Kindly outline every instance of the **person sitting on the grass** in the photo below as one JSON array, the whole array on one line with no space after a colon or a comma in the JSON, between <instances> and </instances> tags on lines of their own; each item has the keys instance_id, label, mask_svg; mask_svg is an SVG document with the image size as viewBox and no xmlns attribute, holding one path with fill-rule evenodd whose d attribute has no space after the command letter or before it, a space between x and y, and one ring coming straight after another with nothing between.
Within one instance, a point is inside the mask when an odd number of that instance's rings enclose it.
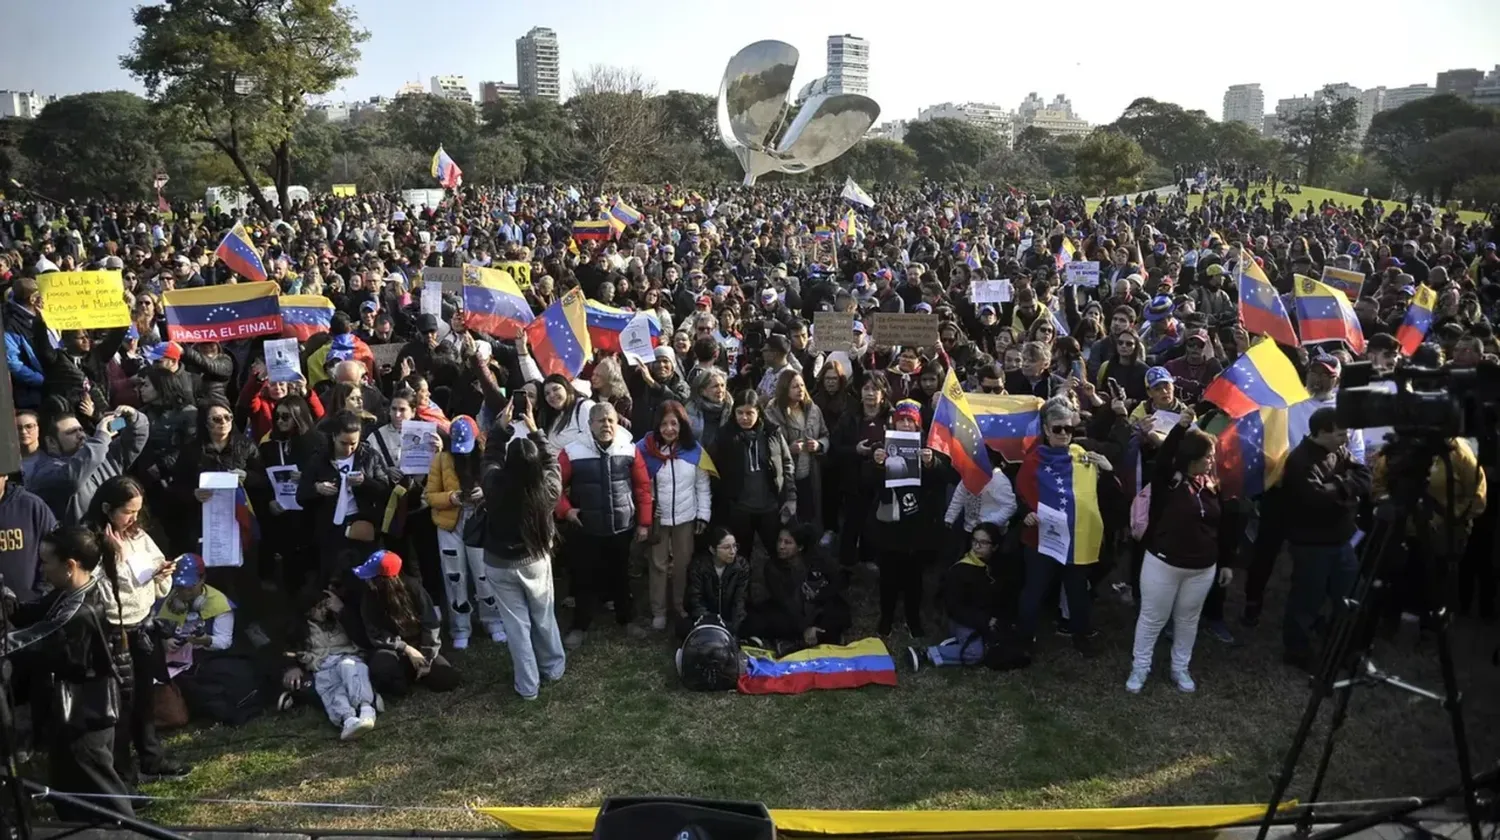
<instances>
[{"instance_id":1,"label":"person sitting on the grass","mask_svg":"<svg viewBox=\"0 0 1500 840\"><path fill-rule=\"evenodd\" d=\"M352 740L374 728L377 710L382 705L371 684L369 670L346 625L347 616L341 596L331 587L319 593L314 603L303 612L306 620L294 633L296 650L287 654L294 660L283 675L282 685L285 690L277 708L283 711L291 707L292 693L306 687L308 672L312 674L312 685L331 721L341 728L341 740Z\"/></svg>"},{"instance_id":2,"label":"person sitting on the grass","mask_svg":"<svg viewBox=\"0 0 1500 840\"><path fill-rule=\"evenodd\" d=\"M939 588L939 601L948 620L951 636L941 643L926 648L908 647L907 654L913 670L918 670L924 660L938 666L980 664L984 658L987 638L994 630L996 623L997 589L989 563L997 560L1003 533L996 524L981 521L972 532L969 552L943 572Z\"/></svg>"},{"instance_id":3,"label":"person sitting on the grass","mask_svg":"<svg viewBox=\"0 0 1500 840\"><path fill-rule=\"evenodd\" d=\"M738 555L738 547L734 536L727 528L717 527L710 532L707 553L698 555L688 567L685 603L686 617L678 622L678 636L685 637L696 621L706 616L716 616L731 634L737 637L746 616L746 607L751 575L749 563Z\"/></svg>"},{"instance_id":4,"label":"person sitting on the grass","mask_svg":"<svg viewBox=\"0 0 1500 840\"><path fill-rule=\"evenodd\" d=\"M804 647L822 644L839 644L852 623L851 609L842 592L842 575L817 551L817 537L810 525L797 524L784 527L779 533L775 557L765 560L752 582L753 605L740 628L740 634L755 646L775 651L780 655Z\"/></svg>"},{"instance_id":5,"label":"person sitting on the grass","mask_svg":"<svg viewBox=\"0 0 1500 840\"><path fill-rule=\"evenodd\" d=\"M235 606L224 593L206 583L206 568L201 556L190 553L181 555L174 561L171 590L157 607L154 617L158 631L163 636L168 675L179 687L189 711L196 717L234 725L242 724L258 714L260 710L256 671L249 659L233 655L230 651L234 640Z\"/></svg>"},{"instance_id":6,"label":"person sitting on the grass","mask_svg":"<svg viewBox=\"0 0 1500 840\"><path fill-rule=\"evenodd\" d=\"M402 558L393 552L379 549L353 571L355 576L367 584L362 593L359 612L372 650L369 663L370 679L377 693L397 697L407 695L415 683L439 692L455 690L460 684L460 674L440 653L441 614L416 578L402 575Z\"/></svg>"}]
</instances>

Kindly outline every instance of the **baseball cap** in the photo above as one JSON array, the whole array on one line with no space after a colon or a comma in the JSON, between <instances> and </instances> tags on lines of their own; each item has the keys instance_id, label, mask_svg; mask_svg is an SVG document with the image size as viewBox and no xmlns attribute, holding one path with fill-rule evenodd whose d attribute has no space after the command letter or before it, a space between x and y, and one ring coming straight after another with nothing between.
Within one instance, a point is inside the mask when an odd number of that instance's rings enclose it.
<instances>
[{"instance_id":1,"label":"baseball cap","mask_svg":"<svg viewBox=\"0 0 1500 840\"><path fill-rule=\"evenodd\" d=\"M1207 331L1203 329L1195 329L1187 332L1184 338L1184 342L1198 341L1206 345L1209 343L1209 336Z\"/></svg>"},{"instance_id":2,"label":"baseball cap","mask_svg":"<svg viewBox=\"0 0 1500 840\"><path fill-rule=\"evenodd\" d=\"M990 314L992 315L997 314L996 309L992 304L985 304L980 307L980 314Z\"/></svg>"},{"instance_id":3,"label":"baseball cap","mask_svg":"<svg viewBox=\"0 0 1500 840\"><path fill-rule=\"evenodd\" d=\"M856 272L853 279L853 284L855 288L862 288L868 285L868 277L865 272Z\"/></svg>"},{"instance_id":4,"label":"baseball cap","mask_svg":"<svg viewBox=\"0 0 1500 840\"><path fill-rule=\"evenodd\" d=\"M398 576L402 568L402 559L396 553L386 550L380 550L371 554L369 558L353 570L356 577L362 580L371 580L377 577L393 577Z\"/></svg>"},{"instance_id":5,"label":"baseball cap","mask_svg":"<svg viewBox=\"0 0 1500 840\"><path fill-rule=\"evenodd\" d=\"M1160 384L1167 383L1175 383L1175 377L1164 367L1157 366L1148 369L1145 375L1145 382L1148 389L1153 388Z\"/></svg>"},{"instance_id":6,"label":"baseball cap","mask_svg":"<svg viewBox=\"0 0 1500 840\"><path fill-rule=\"evenodd\" d=\"M450 426L450 450L456 454L468 454L473 452L478 439L478 427L476 422L471 416L461 415L453 420Z\"/></svg>"},{"instance_id":7,"label":"baseball cap","mask_svg":"<svg viewBox=\"0 0 1500 840\"><path fill-rule=\"evenodd\" d=\"M866 328L862 321L856 320L852 322L852 328L854 332L861 334L866 334Z\"/></svg>"},{"instance_id":8,"label":"baseball cap","mask_svg":"<svg viewBox=\"0 0 1500 840\"><path fill-rule=\"evenodd\" d=\"M924 301L916 304L913 311L920 313L931 313L932 309L931 305Z\"/></svg>"},{"instance_id":9,"label":"baseball cap","mask_svg":"<svg viewBox=\"0 0 1500 840\"><path fill-rule=\"evenodd\" d=\"M1224 271L1222 264L1214 263L1208 266L1205 270L1205 274L1210 277L1223 275Z\"/></svg>"},{"instance_id":10,"label":"baseball cap","mask_svg":"<svg viewBox=\"0 0 1500 840\"><path fill-rule=\"evenodd\" d=\"M705 294L700 296L696 300L696 307L700 309L710 309L712 306L712 296Z\"/></svg>"},{"instance_id":11,"label":"baseball cap","mask_svg":"<svg viewBox=\"0 0 1500 840\"><path fill-rule=\"evenodd\" d=\"M1312 359L1313 364L1318 365L1331 374L1338 375L1341 371L1341 363L1337 357L1324 353L1322 353Z\"/></svg>"},{"instance_id":12,"label":"baseball cap","mask_svg":"<svg viewBox=\"0 0 1500 840\"><path fill-rule=\"evenodd\" d=\"M146 348L144 354L149 361L154 362L164 359L170 359L176 361L181 359L182 351L181 345L173 341L156 343Z\"/></svg>"},{"instance_id":13,"label":"baseball cap","mask_svg":"<svg viewBox=\"0 0 1500 840\"><path fill-rule=\"evenodd\" d=\"M205 577L205 565L201 556L195 553L185 553L176 558L174 571L172 577L172 586L177 587L188 588L203 582Z\"/></svg>"},{"instance_id":14,"label":"baseball cap","mask_svg":"<svg viewBox=\"0 0 1500 840\"><path fill-rule=\"evenodd\" d=\"M374 300L366 300L361 305L361 310L366 311L377 311L379 308L379 304Z\"/></svg>"},{"instance_id":15,"label":"baseball cap","mask_svg":"<svg viewBox=\"0 0 1500 840\"><path fill-rule=\"evenodd\" d=\"M761 298L763 302L768 304L773 303L777 300L777 293L775 289L768 287L761 292Z\"/></svg>"}]
</instances>

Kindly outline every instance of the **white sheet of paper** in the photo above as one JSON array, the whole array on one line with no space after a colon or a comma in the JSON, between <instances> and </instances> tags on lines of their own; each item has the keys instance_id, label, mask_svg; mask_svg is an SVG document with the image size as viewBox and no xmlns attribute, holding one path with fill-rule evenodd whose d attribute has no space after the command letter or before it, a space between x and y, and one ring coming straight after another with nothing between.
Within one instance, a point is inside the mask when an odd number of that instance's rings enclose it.
<instances>
[{"instance_id":1,"label":"white sheet of paper","mask_svg":"<svg viewBox=\"0 0 1500 840\"><path fill-rule=\"evenodd\" d=\"M240 566L243 562L238 523L235 514L235 500L240 481L235 474L227 472L205 472L200 474L199 489L212 491L210 499L202 504L202 556L206 567Z\"/></svg>"},{"instance_id":2,"label":"white sheet of paper","mask_svg":"<svg viewBox=\"0 0 1500 840\"><path fill-rule=\"evenodd\" d=\"M436 422L411 420L405 420L402 425L400 434L401 446L398 458L400 471L406 475L425 475L429 473L434 454L430 441L438 435Z\"/></svg>"},{"instance_id":3,"label":"white sheet of paper","mask_svg":"<svg viewBox=\"0 0 1500 840\"><path fill-rule=\"evenodd\" d=\"M1056 509L1044 504L1039 504L1037 512L1038 524L1038 552L1066 564L1069 553L1071 540L1066 512Z\"/></svg>"},{"instance_id":4,"label":"white sheet of paper","mask_svg":"<svg viewBox=\"0 0 1500 840\"><path fill-rule=\"evenodd\" d=\"M301 378L300 352L297 338L269 339L264 342L264 356L268 380L274 382L286 382L295 381Z\"/></svg>"},{"instance_id":5,"label":"white sheet of paper","mask_svg":"<svg viewBox=\"0 0 1500 840\"><path fill-rule=\"evenodd\" d=\"M144 586L150 583L158 569L143 557L127 561L130 570L137 586Z\"/></svg>"},{"instance_id":6,"label":"white sheet of paper","mask_svg":"<svg viewBox=\"0 0 1500 840\"><path fill-rule=\"evenodd\" d=\"M650 321L646 313L637 313L622 332L620 337L622 353L630 361L648 364L654 361L654 349L650 340Z\"/></svg>"},{"instance_id":7,"label":"white sheet of paper","mask_svg":"<svg viewBox=\"0 0 1500 840\"><path fill-rule=\"evenodd\" d=\"M290 477L299 471L295 465L267 467L268 478L273 488L275 501L285 510L303 510L296 498L298 482Z\"/></svg>"},{"instance_id":8,"label":"white sheet of paper","mask_svg":"<svg viewBox=\"0 0 1500 840\"><path fill-rule=\"evenodd\" d=\"M421 314L431 314L441 317L442 294L443 289L440 281L424 282L420 293L419 310Z\"/></svg>"},{"instance_id":9,"label":"white sheet of paper","mask_svg":"<svg viewBox=\"0 0 1500 840\"><path fill-rule=\"evenodd\" d=\"M335 525L343 525L349 516L357 510L352 489L348 482L347 475L343 475L340 479L337 501L333 519Z\"/></svg>"},{"instance_id":10,"label":"white sheet of paper","mask_svg":"<svg viewBox=\"0 0 1500 840\"><path fill-rule=\"evenodd\" d=\"M1176 412L1157 410L1151 416L1153 420L1153 427L1154 431L1164 434L1169 434L1173 426L1177 424L1181 418L1181 414Z\"/></svg>"},{"instance_id":11,"label":"white sheet of paper","mask_svg":"<svg viewBox=\"0 0 1500 840\"><path fill-rule=\"evenodd\" d=\"M994 280L972 281L971 286L971 300L976 304L991 303L1002 303L1010 301L1011 291L1011 285L1009 280Z\"/></svg>"},{"instance_id":12,"label":"white sheet of paper","mask_svg":"<svg viewBox=\"0 0 1500 840\"><path fill-rule=\"evenodd\" d=\"M1065 264L1065 282L1072 285L1098 286L1100 277L1099 263L1092 261L1072 261Z\"/></svg>"}]
</instances>

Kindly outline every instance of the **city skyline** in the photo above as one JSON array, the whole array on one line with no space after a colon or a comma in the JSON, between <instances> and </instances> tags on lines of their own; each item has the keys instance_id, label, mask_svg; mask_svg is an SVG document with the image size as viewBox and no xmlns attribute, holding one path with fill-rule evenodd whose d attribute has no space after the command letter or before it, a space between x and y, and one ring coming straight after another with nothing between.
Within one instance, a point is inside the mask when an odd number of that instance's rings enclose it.
<instances>
[{"instance_id":1,"label":"city skyline","mask_svg":"<svg viewBox=\"0 0 1500 840\"><path fill-rule=\"evenodd\" d=\"M393 94L403 82L442 76L465 76L477 101L481 81L521 82L513 50L506 48L535 27L552 28L561 47L559 80L563 99L571 92L572 75L596 63L638 69L662 91L677 89L714 94L727 57L749 42L767 38L789 41L802 53L794 89L825 72L829 36L851 33L869 44L869 94L882 105L882 120L914 119L919 109L943 102L1019 102L1032 90L1062 92L1072 100L1074 114L1092 124L1110 123L1137 97L1152 97L1221 118L1225 90L1231 85L1258 81L1267 104L1317 90L1330 79L1363 89L1435 84L1439 73L1468 68L1486 72L1500 60L1489 34L1500 24L1500 5L1464 0L1411 17L1393 0L1374 0L1357 20L1334 9L1275 0L1235 30L1247 42L1279 42L1287 37L1279 13L1296 14L1302 32L1335 31L1350 43L1378 42L1382 15L1402 15L1405 46L1354 65L1348 49L1309 50L1295 62L1266 62L1247 74L1244 62L1194 61L1191 72L1162 72L1161 61L1111 61L1107 55L1079 49L1072 60L1057 58L1056 43L1048 39L1012 39L1001 56L990 50L944 49L942 63L934 64L918 44L953 42L952 18L963 17L966 31L1022 32L1055 29L1054 15L1046 8L997 9L985 3L962 4L948 15L852 18L837 8L806 8L793 26L764 23L684 0L663 0L649 20L618 19L601 0L578 0L565 15L552 16L514 1L450 0L441 17L468 23L445 28L441 50L412 41L413 32L434 31L431 8L387 0L346 0L371 35L355 73L328 97L352 102ZM85 0L21 0L6 18L16 32L37 32L0 54L0 88L57 96L111 88L144 92L117 64L135 35L128 4L99 4ZM92 47L57 63L52 40L42 36L58 18L77 23L72 36ZM1196 8L1183 0L1166 0L1156 20L1190 19ZM483 21L505 21L502 27L478 25ZM1110 6L1085 0L1105 14Z\"/></svg>"}]
</instances>

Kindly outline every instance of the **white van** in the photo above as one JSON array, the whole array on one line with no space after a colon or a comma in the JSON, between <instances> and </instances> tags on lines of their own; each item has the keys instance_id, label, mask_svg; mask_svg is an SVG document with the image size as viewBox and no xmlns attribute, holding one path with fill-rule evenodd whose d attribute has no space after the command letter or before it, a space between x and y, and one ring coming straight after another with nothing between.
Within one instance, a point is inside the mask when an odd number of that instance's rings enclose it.
<instances>
[{"instance_id":1,"label":"white van","mask_svg":"<svg viewBox=\"0 0 1500 840\"><path fill-rule=\"evenodd\" d=\"M251 203L249 192L245 187L216 186L207 188L205 195L205 208L211 211L216 205L226 212L239 212L245 210ZM300 201L305 202L310 199L310 192L306 187L294 185L288 188L288 200L294 203ZM262 196L274 206L279 202L275 186L266 186L261 189Z\"/></svg>"}]
</instances>

